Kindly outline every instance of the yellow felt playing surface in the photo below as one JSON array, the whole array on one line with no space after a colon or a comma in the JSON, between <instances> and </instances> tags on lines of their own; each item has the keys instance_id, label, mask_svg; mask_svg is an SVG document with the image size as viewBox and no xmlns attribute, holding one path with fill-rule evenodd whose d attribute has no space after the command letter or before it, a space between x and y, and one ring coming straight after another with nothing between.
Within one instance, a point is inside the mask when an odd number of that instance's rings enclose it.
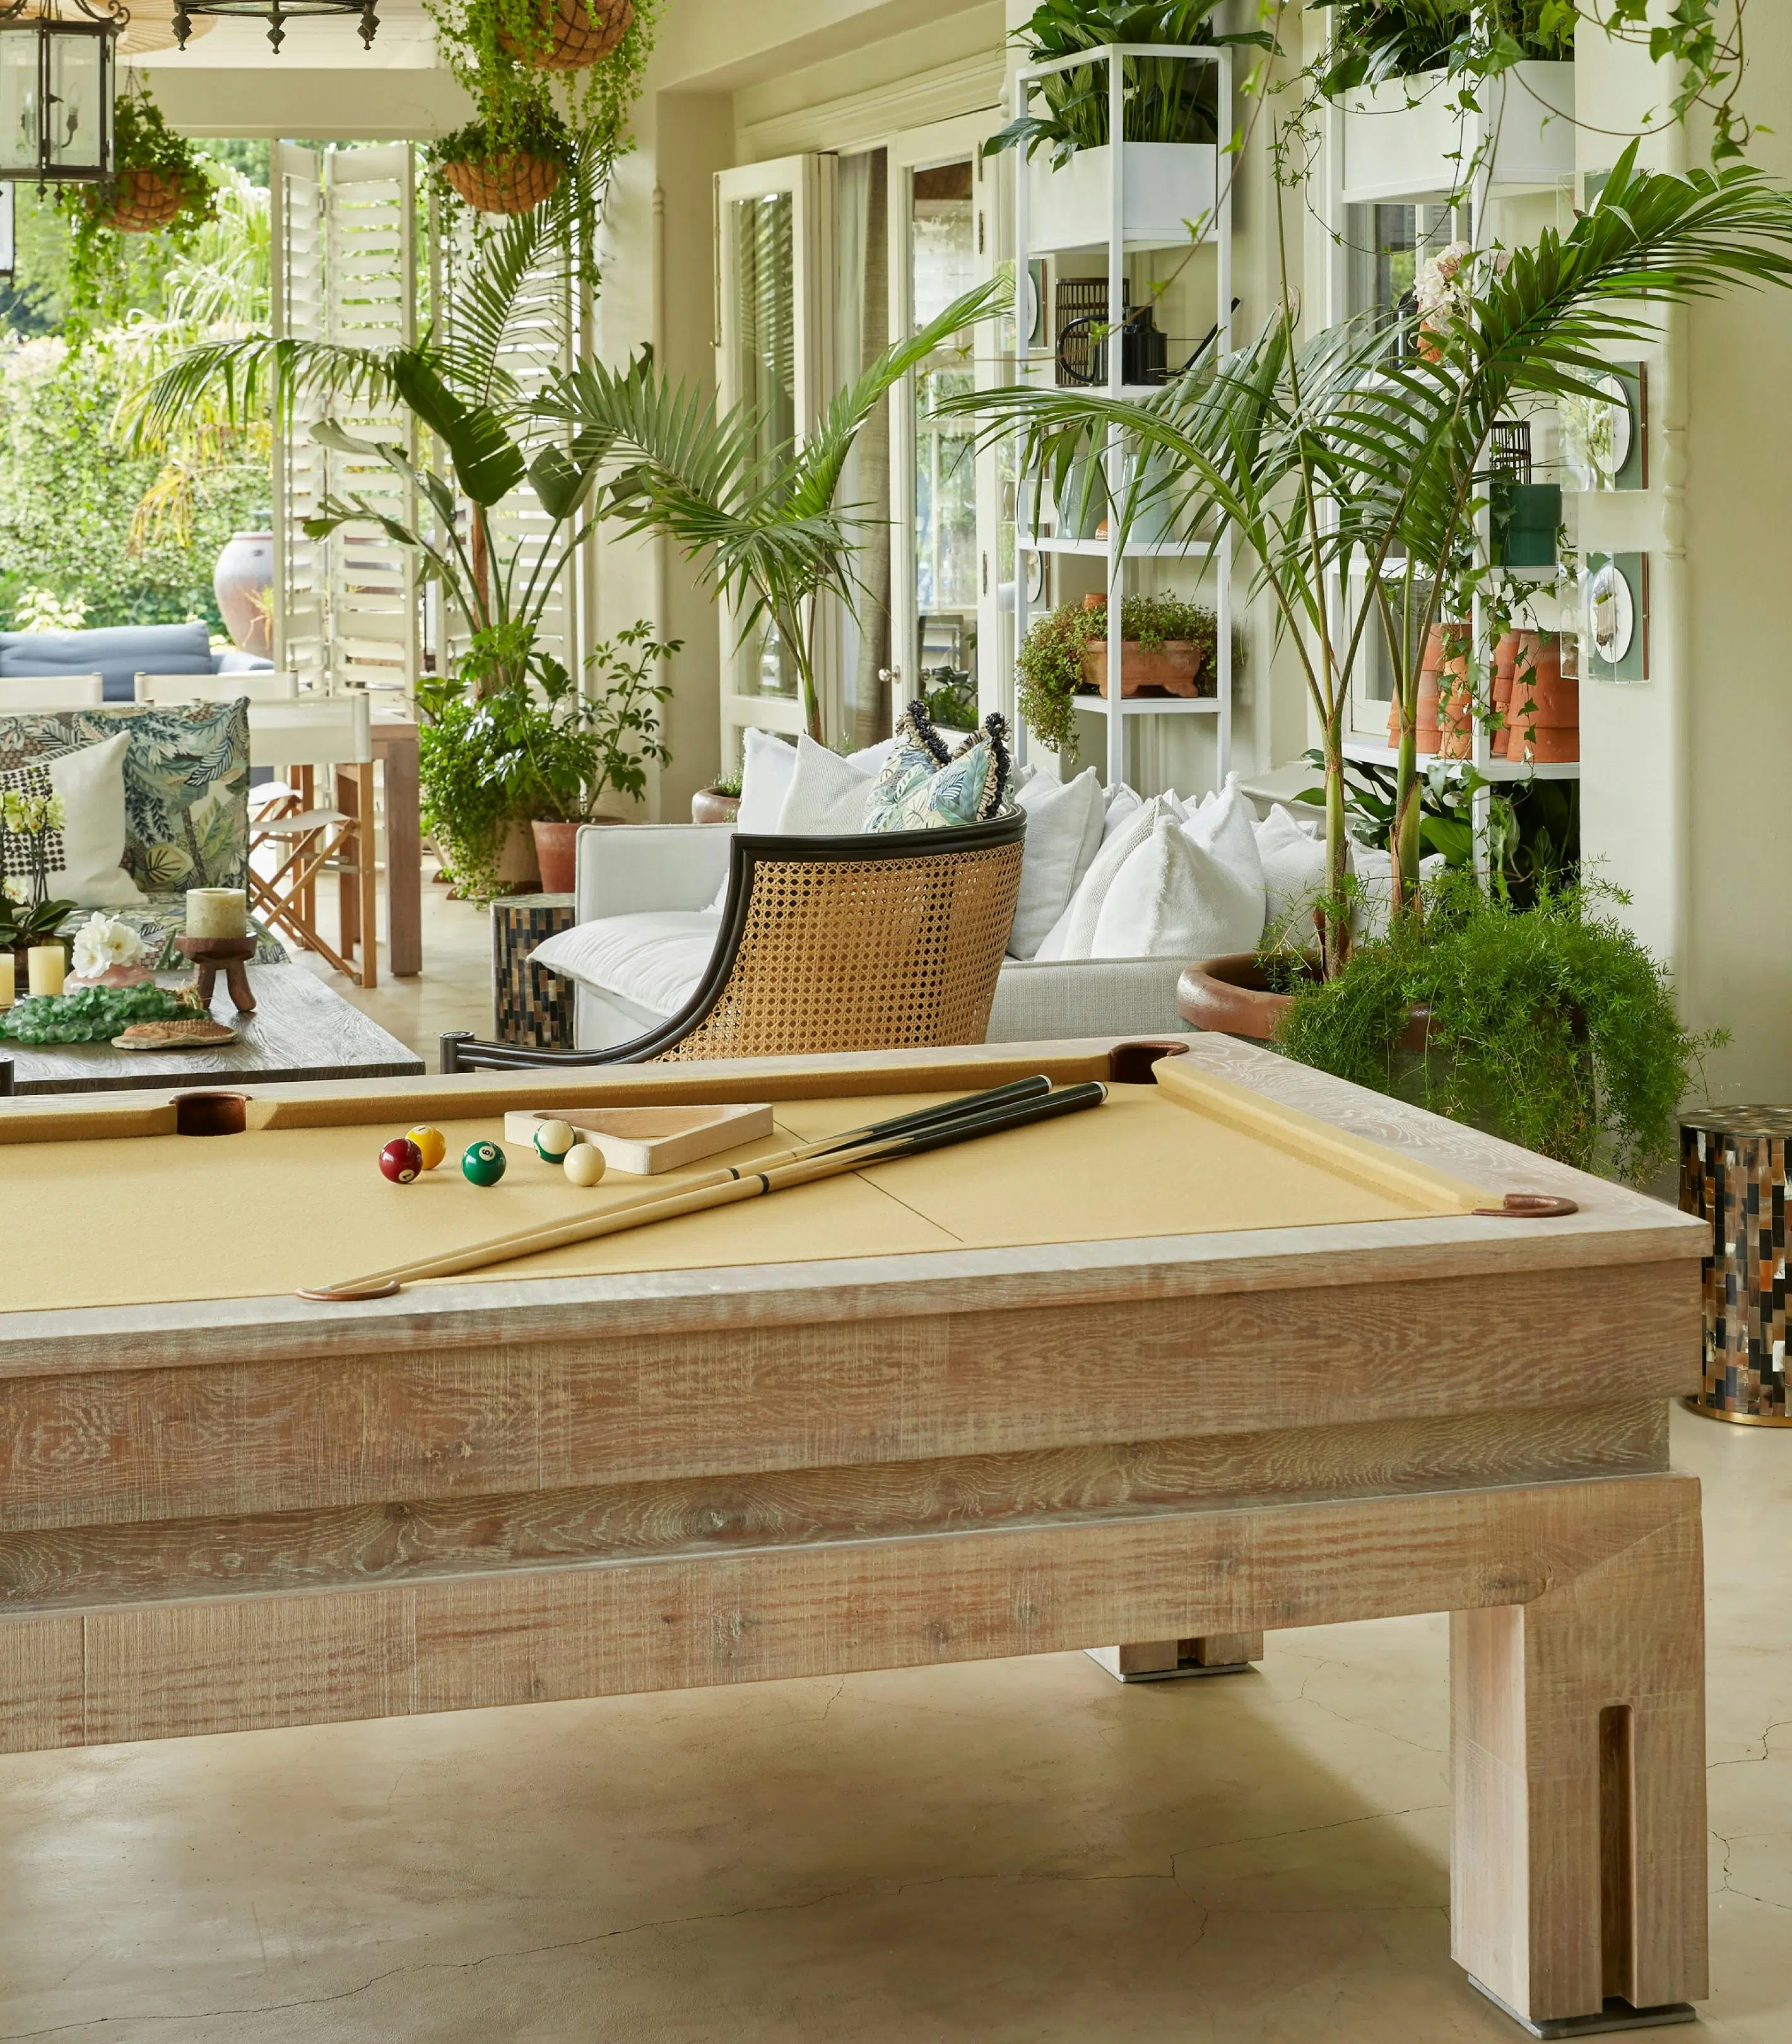
<instances>
[{"instance_id":1,"label":"yellow felt playing surface","mask_svg":"<svg viewBox=\"0 0 1792 2044\"><path fill-rule=\"evenodd\" d=\"M1221 1082L1113 1088L1105 1105L1072 1117L515 1261L446 1282L759 1264L1461 1214L1489 1196L1285 1110L1264 1108ZM460 1176L459 1158L471 1140L502 1141L502 1115L444 1123L446 1162L409 1186L390 1183L377 1168L380 1145L408 1124L286 1128L205 1139L160 1135L26 1143L0 1149L9 1207L29 1216L29 1252L10 1258L3 1302L11 1312L290 1293L683 1186L716 1168L948 1097L933 1093L779 1101L773 1139L647 1181L611 1172L596 1189L580 1189L520 1144L504 1143L510 1168L497 1188L479 1189Z\"/></svg>"}]
</instances>

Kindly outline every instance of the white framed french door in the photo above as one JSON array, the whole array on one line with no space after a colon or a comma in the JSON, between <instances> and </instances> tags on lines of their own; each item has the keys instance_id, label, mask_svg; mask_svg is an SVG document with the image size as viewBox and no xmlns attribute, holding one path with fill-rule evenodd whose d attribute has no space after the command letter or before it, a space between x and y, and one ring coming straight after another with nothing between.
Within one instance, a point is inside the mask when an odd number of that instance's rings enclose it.
<instances>
[{"instance_id":1,"label":"white framed french door","mask_svg":"<svg viewBox=\"0 0 1792 2044\"><path fill-rule=\"evenodd\" d=\"M969 422L940 423L931 417L935 399L949 392L998 381L997 326L992 321L936 353L893 392L890 428L890 661L887 684L893 704L941 686L944 669L971 677L980 711L1009 709L1011 658L1005 657L996 455L972 456ZM888 146L890 326L893 334L909 335L995 270L998 219L995 165L983 159L981 144L1002 124L1001 110L992 109L898 134Z\"/></svg>"},{"instance_id":2,"label":"white framed french door","mask_svg":"<svg viewBox=\"0 0 1792 2044\"><path fill-rule=\"evenodd\" d=\"M717 382L721 408L745 405L759 412L764 451L807 432L826 408L835 385L831 319L836 158L813 152L730 168L717 175L713 192ZM743 641L737 617L724 604L721 633L721 717L724 768L738 761L741 732L748 727L795 734L805 728L794 665L775 635L758 630ZM838 663L828 655L831 628L825 628L819 674L825 732L838 729L840 713Z\"/></svg>"}]
</instances>

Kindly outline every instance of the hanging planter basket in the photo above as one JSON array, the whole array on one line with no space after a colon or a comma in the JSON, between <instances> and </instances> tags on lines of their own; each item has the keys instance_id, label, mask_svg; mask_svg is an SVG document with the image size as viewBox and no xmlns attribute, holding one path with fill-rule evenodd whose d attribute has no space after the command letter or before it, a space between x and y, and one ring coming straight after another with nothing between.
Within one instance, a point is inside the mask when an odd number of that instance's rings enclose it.
<instances>
[{"instance_id":1,"label":"hanging planter basket","mask_svg":"<svg viewBox=\"0 0 1792 2044\"><path fill-rule=\"evenodd\" d=\"M633 0L543 0L537 17L551 33L551 40L544 48L526 49L507 34L500 33L499 41L506 52L535 69L558 72L588 69L610 54L625 36L634 19Z\"/></svg>"},{"instance_id":2,"label":"hanging planter basket","mask_svg":"<svg viewBox=\"0 0 1792 2044\"><path fill-rule=\"evenodd\" d=\"M483 161L456 161L440 164L440 175L460 198L476 211L486 213L515 214L529 211L545 200L558 186L563 171L557 161L521 151L502 152Z\"/></svg>"},{"instance_id":3,"label":"hanging planter basket","mask_svg":"<svg viewBox=\"0 0 1792 2044\"><path fill-rule=\"evenodd\" d=\"M113 182L110 197L96 206L94 217L101 225L122 233L145 234L163 231L175 223L188 205L188 195L183 183L168 173L151 168L121 171Z\"/></svg>"}]
</instances>

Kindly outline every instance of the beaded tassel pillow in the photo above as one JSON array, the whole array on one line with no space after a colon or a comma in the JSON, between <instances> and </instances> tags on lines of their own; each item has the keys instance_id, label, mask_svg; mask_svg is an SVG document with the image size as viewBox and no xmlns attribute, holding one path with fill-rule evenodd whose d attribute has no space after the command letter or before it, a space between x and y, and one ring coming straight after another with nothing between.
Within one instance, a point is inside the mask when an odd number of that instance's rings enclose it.
<instances>
[{"instance_id":1,"label":"beaded tassel pillow","mask_svg":"<svg viewBox=\"0 0 1792 2044\"><path fill-rule=\"evenodd\" d=\"M919 701L911 705L898 727L898 744L867 797L865 824L867 832L885 832L957 826L989 818L1001 808L1012 771L1003 718L992 713L980 730L969 734L956 754L949 755Z\"/></svg>"}]
</instances>

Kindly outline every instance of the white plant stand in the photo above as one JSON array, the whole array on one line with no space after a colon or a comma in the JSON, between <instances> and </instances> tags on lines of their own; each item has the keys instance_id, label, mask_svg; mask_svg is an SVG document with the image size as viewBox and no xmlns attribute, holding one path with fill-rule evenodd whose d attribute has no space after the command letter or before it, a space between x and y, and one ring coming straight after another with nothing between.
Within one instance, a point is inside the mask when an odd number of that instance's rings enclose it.
<instances>
[{"instance_id":1,"label":"white plant stand","mask_svg":"<svg viewBox=\"0 0 1792 2044\"><path fill-rule=\"evenodd\" d=\"M1128 249L1186 243L1194 228L1217 249L1215 351L1222 355L1231 346L1232 187L1217 144L1126 142L1124 139L1125 59L1168 59L1212 67L1216 75L1216 134L1232 133L1232 52L1222 47L1107 44L1059 60L1021 67L1015 77L1014 113L1021 117L1038 82L1059 71L1106 63L1109 99L1109 145L1080 153L1055 173L1043 153L1020 164L1014 182L1016 278L1026 279L1033 256L1105 247L1107 258L1107 302L1113 334L1106 346L1106 394L1118 399L1148 395L1160 386L1127 386L1117 313L1125 300L1125 260ZM1040 493L1029 488L1017 459L1016 557L1061 555L1099 558L1106 564L1109 697L1078 697L1078 706L1106 717L1105 778L1111 787L1126 778L1126 729L1135 718L1195 715L1214 720L1217 782L1229 771L1232 740L1232 540L1229 530L1217 540L1132 539L1122 548L1112 518L1106 537L1058 536L1029 529L1023 507ZM1125 697L1121 611L1128 559L1208 559L1216 562L1216 694L1197 698ZM1105 455L1110 501L1120 498L1125 458L1121 433L1110 431ZM1016 573L1016 648L1024 643L1029 625L1025 574ZM1017 759L1025 761L1029 740L1023 720L1015 717ZM1025 355L1022 356L1029 371L1045 365L1039 357Z\"/></svg>"}]
</instances>

